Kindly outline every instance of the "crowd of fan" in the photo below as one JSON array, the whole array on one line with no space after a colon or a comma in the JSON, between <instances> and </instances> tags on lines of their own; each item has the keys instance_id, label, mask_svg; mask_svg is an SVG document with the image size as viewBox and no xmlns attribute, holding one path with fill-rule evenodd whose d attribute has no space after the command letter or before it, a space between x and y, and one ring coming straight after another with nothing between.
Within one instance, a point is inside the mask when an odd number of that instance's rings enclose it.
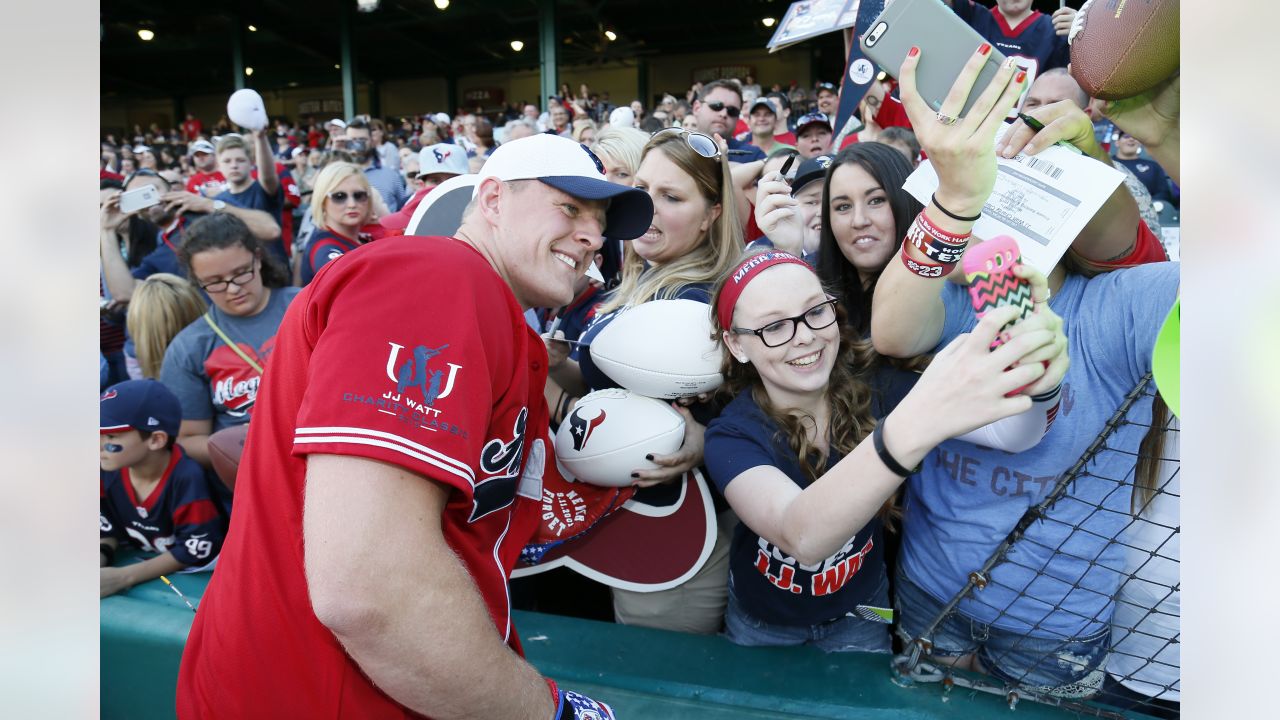
<instances>
[{"instance_id":1,"label":"crowd of fan","mask_svg":"<svg viewBox=\"0 0 1280 720\"><path fill-rule=\"evenodd\" d=\"M570 138L591 148L611 181L643 188L684 186L705 196L717 215L683 247L673 248L679 215L655 197L658 240L606 244L596 259L606 282L582 281L570 306L532 310L528 322L568 340L589 341L619 310L656 298L689 297L714 304L715 281L739 264L743 248L785 250L812 263L839 309L849 347L875 356L873 378L881 421L905 395L900 367L884 358L928 355L973 326L956 319L967 300L944 295L946 311L928 322L910 311L871 305L879 281L906 288L895 259L905 229L923 208L899 187L926 153L944 165L951 147L915 127L895 82L880 76L844 127L834 127L839 89L835 84L762 88L751 76L710 81L644 101L613 105L609 92L565 85L542 105L521 102L490 113L478 108L394 118L278 118L266 130L238 133L224 116L209 128L191 114L176 128L151 127L106 133L101 146L101 382L103 397L103 596L166 573L211 568L231 513L232 492L209 473L209 435L249 420L261 375L288 304L324 266L370 242L405 232L422 199L448 178L480 171L495 148L541 132ZM761 619L784 606L762 582L778 583L774 559L756 574L736 551L767 546L781 565L809 572L814 561L870 551L896 539L881 532L881 515L860 517L837 544L801 561L765 539L780 531L759 507L739 506L749 469L743 444L774 425L711 420L727 408L712 401L694 408L689 427L707 427L705 460L701 435L644 481L669 479L704 464L720 491L718 508L744 518L730 551L729 526L700 577L719 599L706 618L696 617L698 603L655 611L655 598L613 591L613 609L618 621L701 632L723 631L741 645L813 643L826 649L888 651L891 637L881 629L818 616L827 606ZM1093 124L1097 147L1131 170L1126 183L1146 225L1127 241L1100 249L1078 243L1062 294L1086 298L1052 309L1065 316L1086 311L1089 292L1128 303L1152 287L1163 297L1176 289L1176 273L1116 268L1161 260L1158 203L1177 205L1177 185L1133 137L1119 130L1064 70L1049 67L1036 78L1023 109ZM1031 675L1009 678L1008 661L969 636L937 653L957 664L1078 697L1097 692L1111 628L1088 621L1060 631L1086 666L1050 671L1035 659ZM960 508L927 483L910 482L906 493L927 509L903 539L906 570L896 579L898 601L932 607L946 601L928 542L945 544L954 528L934 511ZM565 418L583 392L611 384L591 366L589 354L552 341L548 396L555 423ZM968 480L955 463L1011 464L983 445L951 441L926 459L920 478ZM1176 712L1176 681L1108 683L1113 696L1136 696L1149 711ZM793 442L804 460L789 473L801 488L821 477L857 444L834 442L813 468L805 441ZM1078 457L1051 455L1087 441L1083 420L1068 445L1041 444L1033 475L1055 475ZM1121 348L1126 340L1079 317L1067 317L1068 328L1099 348ZM1076 403L1099 402L1095 414L1108 415L1106 378L1076 379ZM984 626L992 641L1019 642L1054 623L1031 611L1024 632ZM891 607L883 572L857 584L869 605ZM125 193L150 186L160 201L129 213L120 209ZM725 347L729 384L750 396L754 377L734 370L735 343ZM135 565L115 565L116 547L127 542L158 555ZM789 326L793 339L804 323L816 334L826 317L818 304ZM943 321L946 327L924 342L899 330ZM784 179L777 171L793 157L797 168ZM1091 353L1072 333L1071 353ZM846 408L871 423L867 405ZM702 135L715 140L710 151L691 140ZM1118 281L1085 279L1108 270ZM789 618L814 626L795 633ZM908 615L915 630L929 617ZM845 429L860 441L868 428ZM783 427L793 440L804 428ZM852 198L847 210L831 198Z\"/></svg>"}]
</instances>

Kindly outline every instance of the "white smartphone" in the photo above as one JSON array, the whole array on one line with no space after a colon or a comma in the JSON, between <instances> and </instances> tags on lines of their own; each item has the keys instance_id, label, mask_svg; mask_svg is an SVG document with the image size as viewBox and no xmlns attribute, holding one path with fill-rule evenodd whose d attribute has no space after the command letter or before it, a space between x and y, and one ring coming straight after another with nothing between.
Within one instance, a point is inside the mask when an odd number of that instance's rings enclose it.
<instances>
[{"instance_id":1,"label":"white smartphone","mask_svg":"<svg viewBox=\"0 0 1280 720\"><path fill-rule=\"evenodd\" d=\"M161 192L155 185L147 184L140 187L122 193L119 197L119 203L121 211L126 214L132 213L161 203Z\"/></svg>"},{"instance_id":2,"label":"white smartphone","mask_svg":"<svg viewBox=\"0 0 1280 720\"><path fill-rule=\"evenodd\" d=\"M911 47L921 47L921 58L916 70L916 86L919 93L932 109L939 110L964 65L985 40L963 20L939 0L895 0L871 23L868 31L859 40L864 54L891 75L896 76ZM994 47L989 52L987 62L978 76L959 116L964 116L989 84L1007 57Z\"/></svg>"}]
</instances>

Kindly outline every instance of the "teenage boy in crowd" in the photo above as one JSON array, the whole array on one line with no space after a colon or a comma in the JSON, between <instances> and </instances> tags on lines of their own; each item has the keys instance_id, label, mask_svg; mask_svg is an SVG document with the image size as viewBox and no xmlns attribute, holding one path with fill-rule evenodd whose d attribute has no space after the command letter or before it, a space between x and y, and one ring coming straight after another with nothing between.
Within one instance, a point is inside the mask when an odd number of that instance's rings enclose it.
<instances>
[{"instance_id":1,"label":"teenage boy in crowd","mask_svg":"<svg viewBox=\"0 0 1280 720\"><path fill-rule=\"evenodd\" d=\"M258 130L251 133L253 155L243 136L235 134L224 135L219 141L216 150L218 167L226 179L227 187L215 200L211 209L217 211L232 206L262 211L268 214L273 221L275 228L266 233L250 224L250 231L265 243L266 248L284 264L288 265L288 254L282 242L281 216L285 206L285 194L265 131ZM254 178L253 156L263 160L257 166L257 178ZM218 202L225 204L219 208Z\"/></svg>"},{"instance_id":2,"label":"teenage boy in crowd","mask_svg":"<svg viewBox=\"0 0 1280 720\"><path fill-rule=\"evenodd\" d=\"M827 115L820 112L812 112L800 118L796 127L797 142L796 147L802 158L810 159L830 152L832 140L832 127Z\"/></svg>"},{"instance_id":3,"label":"teenage boy in crowd","mask_svg":"<svg viewBox=\"0 0 1280 720\"><path fill-rule=\"evenodd\" d=\"M214 502L203 468L174 444L182 417L179 399L157 380L129 380L106 389L100 400L100 593L102 598L163 575L205 569L215 560L224 539L224 522ZM142 552L158 554L137 563L115 567L115 556L122 543Z\"/></svg>"}]
</instances>

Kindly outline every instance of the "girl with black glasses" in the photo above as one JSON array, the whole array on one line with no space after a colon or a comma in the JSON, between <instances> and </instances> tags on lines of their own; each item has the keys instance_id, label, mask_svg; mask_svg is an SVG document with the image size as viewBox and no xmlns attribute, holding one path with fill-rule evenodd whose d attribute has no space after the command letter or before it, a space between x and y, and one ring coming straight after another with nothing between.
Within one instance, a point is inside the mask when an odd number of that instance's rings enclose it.
<instances>
[{"instance_id":1,"label":"girl with black glasses","mask_svg":"<svg viewBox=\"0 0 1280 720\"><path fill-rule=\"evenodd\" d=\"M875 354L847 321L844 310L807 263L783 251L748 253L717 285L712 313L724 352L721 370L727 381L721 390L734 398L706 430L706 462L712 479L740 519L729 551L729 598L725 621L728 640L745 646L810 644L829 652L889 652L891 617L882 523L891 499L913 467L938 443L1026 410L1030 398L1004 395L1046 374L1041 355L1056 351L1058 332L1042 319L1023 321L1009 330L1010 340L992 352L989 344L1016 313L1008 307L992 312L971 333L956 339L940 352L912 390L886 418L874 419L871 388L864 381Z\"/></svg>"}]
</instances>

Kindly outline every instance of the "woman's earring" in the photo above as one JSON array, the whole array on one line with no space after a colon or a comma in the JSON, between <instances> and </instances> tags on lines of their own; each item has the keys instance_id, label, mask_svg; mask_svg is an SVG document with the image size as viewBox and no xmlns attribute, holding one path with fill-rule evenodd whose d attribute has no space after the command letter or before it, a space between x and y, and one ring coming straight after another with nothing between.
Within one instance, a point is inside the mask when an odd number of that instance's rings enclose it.
<instances>
[{"instance_id":1,"label":"woman's earring","mask_svg":"<svg viewBox=\"0 0 1280 720\"><path fill-rule=\"evenodd\" d=\"M739 362L744 364L749 362L747 357L743 355L737 355L736 358Z\"/></svg>"}]
</instances>

